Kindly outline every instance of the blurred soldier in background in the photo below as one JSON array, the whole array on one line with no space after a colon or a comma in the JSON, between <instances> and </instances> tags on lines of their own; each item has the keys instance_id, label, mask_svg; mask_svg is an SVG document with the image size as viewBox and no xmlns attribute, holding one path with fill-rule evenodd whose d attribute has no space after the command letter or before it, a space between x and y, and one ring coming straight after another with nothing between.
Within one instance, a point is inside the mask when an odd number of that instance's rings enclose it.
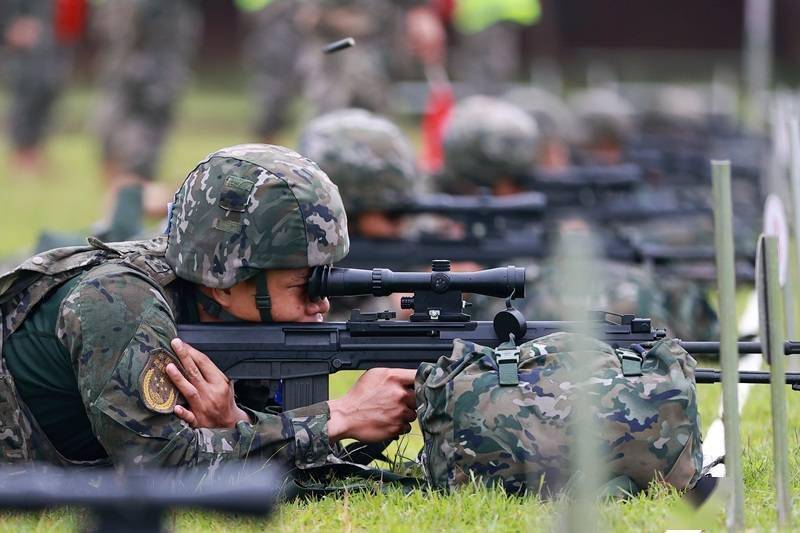
<instances>
[{"instance_id":1,"label":"blurred soldier in background","mask_svg":"<svg viewBox=\"0 0 800 533\"><path fill-rule=\"evenodd\" d=\"M635 111L634 106L614 90L603 88L592 88L577 93L569 99L570 107L576 112L579 122L578 154L585 164L602 165L614 165L624 162L624 152L626 145L636 132Z\"/></svg>"},{"instance_id":2,"label":"blurred soldier in background","mask_svg":"<svg viewBox=\"0 0 800 533\"><path fill-rule=\"evenodd\" d=\"M3 8L4 23L0 23L2 40L9 50L8 76L11 99L8 129L12 147L12 167L15 172L36 173L42 170L42 146L55 101L59 95L70 70L73 45L82 33L86 7L83 0L5 0Z\"/></svg>"},{"instance_id":3,"label":"blurred soldier in background","mask_svg":"<svg viewBox=\"0 0 800 533\"><path fill-rule=\"evenodd\" d=\"M197 44L201 22L198 6L194 0L105 0L98 3L95 20L102 56L102 94L97 116L106 176L109 181L110 205L116 201L121 188L132 187L140 191L138 197L143 199L145 212L152 215L164 215L169 196L167 190L153 183L159 159L178 99L189 77L189 63Z\"/></svg>"},{"instance_id":4,"label":"blurred soldier in background","mask_svg":"<svg viewBox=\"0 0 800 533\"><path fill-rule=\"evenodd\" d=\"M530 179L535 169L539 132L535 120L521 108L499 99L482 96L473 96L456 105L445 130L444 142L445 162L445 183L448 187L467 191L487 188L497 195L519 193L530 187ZM597 292L597 300L583 303L586 308L651 317L657 326L664 327L670 323L664 307L663 295L658 289L650 273L638 266L597 259L593 274L602 286ZM528 295L522 308L528 318L536 320L562 319L561 310L565 308L561 296L562 290L560 272L548 259L539 265L528 258L522 260L529 272ZM565 229L589 231L588 225L579 219L571 216L557 221L559 233Z\"/></svg>"},{"instance_id":5,"label":"blurred soldier in background","mask_svg":"<svg viewBox=\"0 0 800 533\"><path fill-rule=\"evenodd\" d=\"M396 32L395 21L403 21L409 50L425 64L442 62L445 36L442 23L435 11L423 0L404 0L400 2L385 0L323 0L303 3L298 15L299 24L308 37L301 62L306 85L305 94L319 113L352 106L378 111L385 109L389 80L390 52ZM345 52L325 57L318 51L325 43L348 36L354 37L359 45Z\"/></svg>"},{"instance_id":6,"label":"blurred soldier in background","mask_svg":"<svg viewBox=\"0 0 800 533\"><path fill-rule=\"evenodd\" d=\"M400 129L385 118L362 109L344 109L323 115L309 122L301 134L298 151L316 162L338 187L348 214L348 228L353 246L357 246L359 239L389 239L410 238L413 234L412 221L406 217L400 217L386 211L409 204L422 187L421 176L416 166L414 153L410 143ZM367 310L399 309L399 294L384 298L337 299L333 304L333 320L349 318L349 310L356 308Z\"/></svg>"},{"instance_id":7,"label":"blurred soldier in background","mask_svg":"<svg viewBox=\"0 0 800 533\"><path fill-rule=\"evenodd\" d=\"M453 14L453 24L457 33L457 45L453 52L453 67L456 77L483 93L492 94L501 89L501 84L510 82L520 75L522 69L521 44L521 34L525 27L534 24L539 20L541 8L538 0L457 0L454 5Z\"/></svg>"},{"instance_id":8,"label":"blurred soldier in background","mask_svg":"<svg viewBox=\"0 0 800 533\"><path fill-rule=\"evenodd\" d=\"M246 14L245 21L248 31L243 47L244 62L251 77L251 89L255 120L253 126L256 135L264 142L274 142L278 133L287 126L290 106L302 86L302 79L299 62L305 39L297 23L300 2L293 0L237 0L236 4Z\"/></svg>"}]
</instances>

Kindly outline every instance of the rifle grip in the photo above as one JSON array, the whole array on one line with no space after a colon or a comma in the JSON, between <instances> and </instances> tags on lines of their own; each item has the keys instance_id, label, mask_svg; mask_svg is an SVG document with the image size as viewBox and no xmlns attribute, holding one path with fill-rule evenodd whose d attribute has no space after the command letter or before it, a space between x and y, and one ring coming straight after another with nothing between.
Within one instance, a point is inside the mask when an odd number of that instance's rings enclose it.
<instances>
[{"instance_id":1,"label":"rifle grip","mask_svg":"<svg viewBox=\"0 0 800 533\"><path fill-rule=\"evenodd\" d=\"M282 395L284 410L290 410L329 400L328 375L327 375L292 378L285 378L283 381L283 388Z\"/></svg>"}]
</instances>

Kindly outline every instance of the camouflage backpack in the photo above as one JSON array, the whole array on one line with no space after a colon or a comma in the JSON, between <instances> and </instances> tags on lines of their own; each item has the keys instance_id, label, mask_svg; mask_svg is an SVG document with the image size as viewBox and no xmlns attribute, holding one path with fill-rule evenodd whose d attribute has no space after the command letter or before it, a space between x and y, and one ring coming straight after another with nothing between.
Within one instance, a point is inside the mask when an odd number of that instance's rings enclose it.
<instances>
[{"instance_id":1,"label":"camouflage backpack","mask_svg":"<svg viewBox=\"0 0 800 533\"><path fill-rule=\"evenodd\" d=\"M682 490L692 487L700 477L702 466L701 437L694 378L695 360L673 340L663 340L647 351L616 350L602 342L562 331L528 342L513 350L493 349L457 340L452 355L420 366L416 379L417 416L426 443L420 457L428 479L436 487L454 489L476 477L489 486L498 484L513 493L536 489L547 496L563 488L568 480L570 447L574 438L573 411L577 387L587 391L603 448L596 455L607 467L615 484L642 490L653 480L661 480ZM584 383L571 383L571 373L578 357L591 362L591 379Z\"/></svg>"}]
</instances>

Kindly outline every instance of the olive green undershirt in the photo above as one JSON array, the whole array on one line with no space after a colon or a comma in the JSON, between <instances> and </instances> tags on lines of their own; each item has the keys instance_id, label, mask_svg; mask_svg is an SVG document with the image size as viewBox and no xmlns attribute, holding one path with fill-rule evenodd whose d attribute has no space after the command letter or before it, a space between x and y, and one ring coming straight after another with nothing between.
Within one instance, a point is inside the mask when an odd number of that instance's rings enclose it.
<instances>
[{"instance_id":1,"label":"olive green undershirt","mask_svg":"<svg viewBox=\"0 0 800 533\"><path fill-rule=\"evenodd\" d=\"M70 354L56 337L56 327L61 303L82 276L78 276L65 283L40 303L25 320L20 328L8 338L3 349L3 356L15 382L19 394L48 438L59 452L68 459L85 461L106 458L106 453L94 436L80 393Z\"/></svg>"}]
</instances>

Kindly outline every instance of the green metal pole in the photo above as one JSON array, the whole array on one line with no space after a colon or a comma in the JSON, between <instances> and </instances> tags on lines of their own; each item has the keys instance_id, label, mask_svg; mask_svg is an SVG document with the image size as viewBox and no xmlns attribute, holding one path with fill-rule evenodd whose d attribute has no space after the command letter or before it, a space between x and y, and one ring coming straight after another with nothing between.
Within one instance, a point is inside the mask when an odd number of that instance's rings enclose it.
<instances>
[{"instance_id":1,"label":"green metal pole","mask_svg":"<svg viewBox=\"0 0 800 533\"><path fill-rule=\"evenodd\" d=\"M759 258L759 273L757 282L761 282L762 286L759 304L763 309L761 313L760 334L770 366L774 469L776 492L776 508L779 528L788 530L791 514L791 502L789 482L788 431L788 424L786 403L785 374L786 359L783 348L785 339L784 330L784 318L781 289L779 283L778 245L776 236L762 236L759 240L758 252Z\"/></svg>"},{"instance_id":2,"label":"green metal pole","mask_svg":"<svg viewBox=\"0 0 800 533\"><path fill-rule=\"evenodd\" d=\"M790 186L792 193L792 200L791 205L794 222L794 243L790 238L790 250L794 248L797 261L796 270L792 269L790 253L789 268L787 268L787 279L792 279L794 271L800 274L800 121L796 115L789 120L789 133L791 160ZM792 321L787 323L786 334L793 339L795 335L795 316L793 312L790 319L789 314L786 319ZM790 370L799 370L800 366L794 358L787 363ZM794 310L795 299L793 292L785 308Z\"/></svg>"},{"instance_id":3,"label":"green metal pole","mask_svg":"<svg viewBox=\"0 0 800 533\"><path fill-rule=\"evenodd\" d=\"M588 357L579 357L570 372L571 380L576 384L571 425L575 433L574 443L570 449L572 472L568 502L559 530L570 533L586 533L602 531L604 527L597 508L599 489L608 476L606 465L596 459L601 448L600 429L594 414L593 400L586 385L591 377L591 363ZM560 289L561 318L577 321L576 328L571 332L579 334L572 349L582 351L590 349L589 338L597 338L598 332L587 319L587 302L596 301L595 293L602 284L598 278L603 278L603 272L594 257L595 245L590 232L584 229L580 231L562 230L557 263L565 283Z\"/></svg>"},{"instance_id":4,"label":"green metal pole","mask_svg":"<svg viewBox=\"0 0 800 533\"><path fill-rule=\"evenodd\" d=\"M735 288L735 273L732 213L730 161L711 161L714 204L715 242L717 277L719 297L720 339L720 355L722 374L723 396L723 419L725 434L725 463L727 476L733 481L733 488L727 510L726 526L732 531L742 531L744 527L744 489L741 459L741 447L739 427L738 398L738 360Z\"/></svg>"}]
</instances>

